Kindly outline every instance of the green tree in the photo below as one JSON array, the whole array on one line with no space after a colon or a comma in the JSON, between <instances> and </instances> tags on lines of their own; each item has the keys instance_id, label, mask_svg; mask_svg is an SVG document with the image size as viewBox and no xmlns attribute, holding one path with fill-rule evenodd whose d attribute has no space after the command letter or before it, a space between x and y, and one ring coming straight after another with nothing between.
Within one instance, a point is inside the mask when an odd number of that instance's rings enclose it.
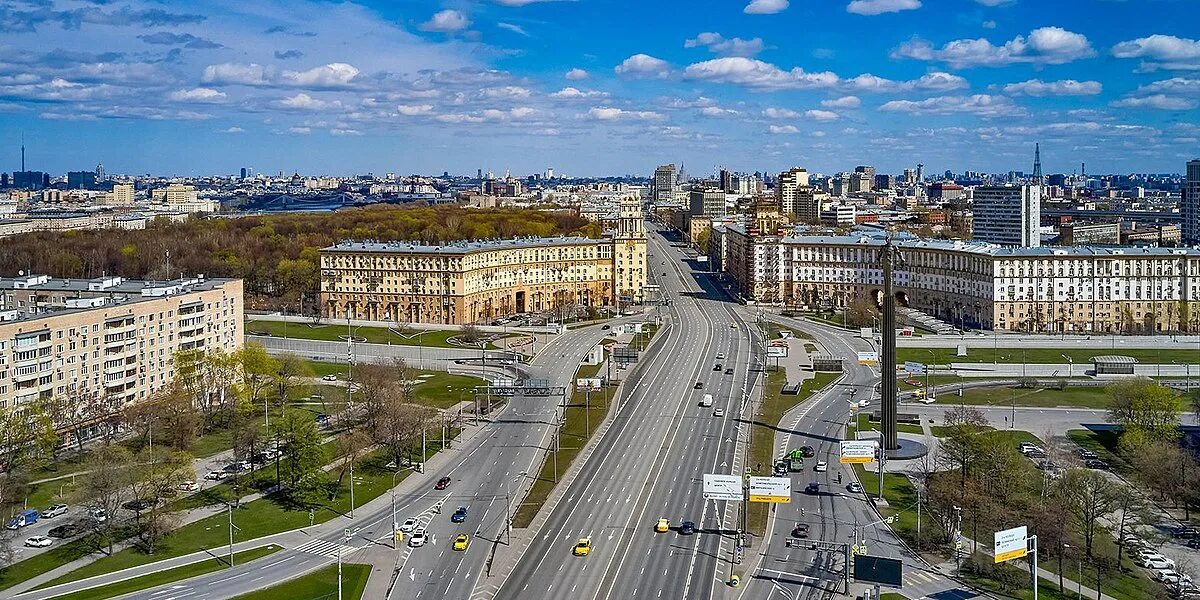
<instances>
[{"instance_id":1,"label":"green tree","mask_svg":"<svg viewBox=\"0 0 1200 600\"><path fill-rule=\"evenodd\" d=\"M1126 435L1133 433L1143 435L1150 439L1161 440L1177 440L1181 434L1178 428L1181 405L1180 398L1176 392L1147 378L1137 378L1117 381L1109 384L1107 390L1110 398L1107 418L1110 422L1122 425L1125 429Z\"/></svg>"},{"instance_id":2,"label":"green tree","mask_svg":"<svg viewBox=\"0 0 1200 600\"><path fill-rule=\"evenodd\" d=\"M293 493L293 497L299 497L305 490L300 487L303 482L308 487L315 486L327 459L326 452L323 446L323 437L311 415L297 411L285 411L280 417L271 422L272 436L279 444L280 458L277 462L279 479L277 485L287 484Z\"/></svg>"},{"instance_id":3,"label":"green tree","mask_svg":"<svg viewBox=\"0 0 1200 600\"><path fill-rule=\"evenodd\" d=\"M239 368L237 386L240 397L256 407L262 402L265 392L269 389L279 372L280 368L279 361L270 356L262 345L247 342L243 347L235 352L235 358Z\"/></svg>"}]
</instances>

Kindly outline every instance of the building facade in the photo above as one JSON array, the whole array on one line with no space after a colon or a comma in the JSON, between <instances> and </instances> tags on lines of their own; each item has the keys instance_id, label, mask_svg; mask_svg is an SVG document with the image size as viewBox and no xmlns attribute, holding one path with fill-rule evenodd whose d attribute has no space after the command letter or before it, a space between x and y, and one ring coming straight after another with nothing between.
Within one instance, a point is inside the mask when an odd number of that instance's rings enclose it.
<instances>
[{"instance_id":1,"label":"building facade","mask_svg":"<svg viewBox=\"0 0 1200 600\"><path fill-rule=\"evenodd\" d=\"M716 188L702 187L695 187L689 191L689 215L694 216L717 217L724 217L726 213L726 195L724 191Z\"/></svg>"},{"instance_id":2,"label":"building facade","mask_svg":"<svg viewBox=\"0 0 1200 600\"><path fill-rule=\"evenodd\" d=\"M1040 245L1040 212L1041 186L979 186L973 190L973 240L1005 246L1035 247Z\"/></svg>"},{"instance_id":3,"label":"building facade","mask_svg":"<svg viewBox=\"0 0 1200 600\"><path fill-rule=\"evenodd\" d=\"M676 169L674 164L668 164L657 167L654 173L653 180L653 202L673 202L677 175Z\"/></svg>"},{"instance_id":4,"label":"building facade","mask_svg":"<svg viewBox=\"0 0 1200 600\"><path fill-rule=\"evenodd\" d=\"M622 201L617 226L606 238L594 239L576 237L519 239L430 246L404 243L344 242L321 250L321 295L324 314L330 318L349 318L381 321L456 324L487 322L511 314L548 311L567 306L610 307L642 302L647 277L646 240L639 201L633 199Z\"/></svg>"},{"instance_id":5,"label":"building facade","mask_svg":"<svg viewBox=\"0 0 1200 600\"><path fill-rule=\"evenodd\" d=\"M1181 198L1182 228L1181 235L1186 244L1200 244L1200 158L1187 162L1186 167L1186 176L1183 191Z\"/></svg>"},{"instance_id":6,"label":"building facade","mask_svg":"<svg viewBox=\"0 0 1200 600\"><path fill-rule=\"evenodd\" d=\"M896 238L903 261L893 274L897 302L961 327L1045 332L1148 333L1175 331L1200 331L1200 250L1163 248L1064 247L1020 248L973 242L929 240L906 236ZM751 236L740 226L729 226L723 233L727 255L722 262L739 292L750 301L799 307L844 306L865 299L877 301L882 293L882 268L878 257L885 242L881 235L864 234L845 236Z\"/></svg>"},{"instance_id":7,"label":"building facade","mask_svg":"<svg viewBox=\"0 0 1200 600\"><path fill-rule=\"evenodd\" d=\"M242 280L194 279L163 282L127 281L117 277L88 280L54 279L42 274L12 279L0 279L0 409L17 407L39 399L85 397L100 399L114 411L129 403L147 399L170 384L176 375L174 357L178 351L194 350L231 352L243 346L243 313Z\"/></svg>"}]
</instances>

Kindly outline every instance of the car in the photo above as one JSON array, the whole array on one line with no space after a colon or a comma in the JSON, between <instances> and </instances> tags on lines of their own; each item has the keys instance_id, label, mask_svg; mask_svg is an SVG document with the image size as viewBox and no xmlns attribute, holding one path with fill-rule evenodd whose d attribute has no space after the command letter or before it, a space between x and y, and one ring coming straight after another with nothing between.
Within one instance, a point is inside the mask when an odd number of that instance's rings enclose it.
<instances>
[{"instance_id":1,"label":"car","mask_svg":"<svg viewBox=\"0 0 1200 600\"><path fill-rule=\"evenodd\" d=\"M1167 584L1179 583L1181 577L1179 573L1173 569L1167 569L1160 569L1155 571L1154 576L1155 580Z\"/></svg>"},{"instance_id":2,"label":"car","mask_svg":"<svg viewBox=\"0 0 1200 600\"><path fill-rule=\"evenodd\" d=\"M67 504L56 504L49 507L41 512L41 518L51 518L65 514L69 508Z\"/></svg>"},{"instance_id":3,"label":"car","mask_svg":"<svg viewBox=\"0 0 1200 600\"><path fill-rule=\"evenodd\" d=\"M1085 461L1085 466L1090 469L1099 470L1108 470L1108 464L1101 460L1097 459L1090 459Z\"/></svg>"},{"instance_id":4,"label":"car","mask_svg":"<svg viewBox=\"0 0 1200 600\"><path fill-rule=\"evenodd\" d=\"M1200 538L1196 538L1188 541L1187 547L1194 549L1200 549Z\"/></svg>"},{"instance_id":5,"label":"car","mask_svg":"<svg viewBox=\"0 0 1200 600\"><path fill-rule=\"evenodd\" d=\"M815 448L811 446L806 445L800 447L800 452L802 457L809 458L815 456Z\"/></svg>"},{"instance_id":6,"label":"car","mask_svg":"<svg viewBox=\"0 0 1200 600\"><path fill-rule=\"evenodd\" d=\"M1200 537L1200 528L1192 526L1183 526L1179 527L1171 528L1170 532L1173 537L1183 539L1191 539Z\"/></svg>"},{"instance_id":7,"label":"car","mask_svg":"<svg viewBox=\"0 0 1200 600\"><path fill-rule=\"evenodd\" d=\"M1099 457L1092 451L1083 447L1078 450L1078 454L1081 459L1088 460L1095 459Z\"/></svg>"},{"instance_id":8,"label":"car","mask_svg":"<svg viewBox=\"0 0 1200 600\"><path fill-rule=\"evenodd\" d=\"M231 474L252 470L252 464L248 461L240 460L228 464L223 467L224 471Z\"/></svg>"},{"instance_id":9,"label":"car","mask_svg":"<svg viewBox=\"0 0 1200 600\"><path fill-rule=\"evenodd\" d=\"M827 472L827 465L826 461L818 461L813 468L817 472Z\"/></svg>"},{"instance_id":10,"label":"car","mask_svg":"<svg viewBox=\"0 0 1200 600\"><path fill-rule=\"evenodd\" d=\"M467 515L468 509L464 506L459 506L450 518L453 523L461 523L465 522Z\"/></svg>"},{"instance_id":11,"label":"car","mask_svg":"<svg viewBox=\"0 0 1200 600\"><path fill-rule=\"evenodd\" d=\"M1142 560L1141 566L1154 570L1173 568L1175 566L1174 561L1168 558L1160 556L1155 557L1148 557Z\"/></svg>"},{"instance_id":12,"label":"car","mask_svg":"<svg viewBox=\"0 0 1200 600\"><path fill-rule=\"evenodd\" d=\"M861 408L864 408L870 405L870 400L868 399L864 399L857 402L857 406Z\"/></svg>"},{"instance_id":13,"label":"car","mask_svg":"<svg viewBox=\"0 0 1200 600\"><path fill-rule=\"evenodd\" d=\"M697 381L694 385L694 389L703 389L703 382L699 381Z\"/></svg>"},{"instance_id":14,"label":"car","mask_svg":"<svg viewBox=\"0 0 1200 600\"><path fill-rule=\"evenodd\" d=\"M691 521L684 520L681 524L679 528L679 533L682 535L691 535L695 533L695 523Z\"/></svg>"},{"instance_id":15,"label":"car","mask_svg":"<svg viewBox=\"0 0 1200 600\"><path fill-rule=\"evenodd\" d=\"M465 551L468 549L470 541L468 534L459 534L456 538L453 544L453 551Z\"/></svg>"},{"instance_id":16,"label":"car","mask_svg":"<svg viewBox=\"0 0 1200 600\"><path fill-rule=\"evenodd\" d=\"M863 488L859 482L852 482L847 485L847 490L852 493L863 493Z\"/></svg>"},{"instance_id":17,"label":"car","mask_svg":"<svg viewBox=\"0 0 1200 600\"><path fill-rule=\"evenodd\" d=\"M601 330L609 330L610 328L610 326L606 324L604 325L602 325Z\"/></svg>"},{"instance_id":18,"label":"car","mask_svg":"<svg viewBox=\"0 0 1200 600\"><path fill-rule=\"evenodd\" d=\"M413 518L407 518L399 527L400 532L408 533L413 532L416 528L418 523L417 519Z\"/></svg>"},{"instance_id":19,"label":"car","mask_svg":"<svg viewBox=\"0 0 1200 600\"><path fill-rule=\"evenodd\" d=\"M336 374L327 374L322 377L322 380L327 381L337 381L338 378Z\"/></svg>"},{"instance_id":20,"label":"car","mask_svg":"<svg viewBox=\"0 0 1200 600\"><path fill-rule=\"evenodd\" d=\"M414 548L420 547L425 545L427 541L427 534L424 528L413 530L408 542L408 546Z\"/></svg>"},{"instance_id":21,"label":"car","mask_svg":"<svg viewBox=\"0 0 1200 600\"><path fill-rule=\"evenodd\" d=\"M450 477L444 476L437 481L435 485L435 490L443 490L447 489L451 481Z\"/></svg>"},{"instance_id":22,"label":"car","mask_svg":"<svg viewBox=\"0 0 1200 600\"><path fill-rule=\"evenodd\" d=\"M730 375L734 374L734 369L730 367L725 369L725 373L726 375Z\"/></svg>"},{"instance_id":23,"label":"car","mask_svg":"<svg viewBox=\"0 0 1200 600\"><path fill-rule=\"evenodd\" d=\"M721 363L715 363L712 370L716 372L719 372L723 370L723 367Z\"/></svg>"},{"instance_id":24,"label":"car","mask_svg":"<svg viewBox=\"0 0 1200 600\"><path fill-rule=\"evenodd\" d=\"M735 328L737 327L736 323L731 322L729 325L730 328Z\"/></svg>"},{"instance_id":25,"label":"car","mask_svg":"<svg viewBox=\"0 0 1200 600\"><path fill-rule=\"evenodd\" d=\"M804 488L804 493L810 495L815 495L819 494L820 488L819 482L811 482Z\"/></svg>"},{"instance_id":26,"label":"car","mask_svg":"<svg viewBox=\"0 0 1200 600\"><path fill-rule=\"evenodd\" d=\"M575 556L588 556L592 547L591 539L589 538L579 538L572 550L572 554Z\"/></svg>"},{"instance_id":27,"label":"car","mask_svg":"<svg viewBox=\"0 0 1200 600\"><path fill-rule=\"evenodd\" d=\"M316 423L323 424L327 423L329 419L328 415L322 413L318 413L314 418Z\"/></svg>"},{"instance_id":28,"label":"car","mask_svg":"<svg viewBox=\"0 0 1200 600\"><path fill-rule=\"evenodd\" d=\"M798 538L807 538L809 535L809 524L801 523L796 524L791 533L791 537Z\"/></svg>"},{"instance_id":29,"label":"car","mask_svg":"<svg viewBox=\"0 0 1200 600\"><path fill-rule=\"evenodd\" d=\"M136 499L125 502L120 506L125 509L136 512L141 512L153 506L154 502L149 499Z\"/></svg>"},{"instance_id":30,"label":"car","mask_svg":"<svg viewBox=\"0 0 1200 600\"><path fill-rule=\"evenodd\" d=\"M61 539L73 538L87 531L91 527L85 520L75 520L67 523L50 529L47 533L48 536Z\"/></svg>"},{"instance_id":31,"label":"car","mask_svg":"<svg viewBox=\"0 0 1200 600\"><path fill-rule=\"evenodd\" d=\"M1025 453L1028 458L1035 459L1043 459L1047 457L1047 455L1043 449L1036 447L1030 449Z\"/></svg>"},{"instance_id":32,"label":"car","mask_svg":"<svg viewBox=\"0 0 1200 600\"><path fill-rule=\"evenodd\" d=\"M723 417L725 413L724 409L720 407L718 407L714 409L713 416L716 417Z\"/></svg>"},{"instance_id":33,"label":"car","mask_svg":"<svg viewBox=\"0 0 1200 600\"><path fill-rule=\"evenodd\" d=\"M189 492L193 492L198 490L201 488L200 484L192 480L185 480L177 485L177 489L181 491Z\"/></svg>"},{"instance_id":34,"label":"car","mask_svg":"<svg viewBox=\"0 0 1200 600\"><path fill-rule=\"evenodd\" d=\"M725 360L727 356L723 353L720 353L716 354L716 360Z\"/></svg>"},{"instance_id":35,"label":"car","mask_svg":"<svg viewBox=\"0 0 1200 600\"><path fill-rule=\"evenodd\" d=\"M657 522L655 526L655 531L658 533L663 533L669 531L669 520L666 518L660 518Z\"/></svg>"},{"instance_id":36,"label":"car","mask_svg":"<svg viewBox=\"0 0 1200 600\"><path fill-rule=\"evenodd\" d=\"M54 540L44 536L33 536L28 538L24 541L24 545L28 547L43 548L51 546Z\"/></svg>"},{"instance_id":37,"label":"car","mask_svg":"<svg viewBox=\"0 0 1200 600\"><path fill-rule=\"evenodd\" d=\"M107 519L107 510L101 507L88 508L88 516L97 523L104 523Z\"/></svg>"},{"instance_id":38,"label":"car","mask_svg":"<svg viewBox=\"0 0 1200 600\"><path fill-rule=\"evenodd\" d=\"M1139 563L1144 560L1159 558L1163 558L1163 556L1156 550L1148 548L1143 548L1145 549L1138 550L1135 554Z\"/></svg>"},{"instance_id":39,"label":"car","mask_svg":"<svg viewBox=\"0 0 1200 600\"><path fill-rule=\"evenodd\" d=\"M222 471L217 471L216 470L207 472L204 477L205 480L218 481L227 477L228 477L229 473Z\"/></svg>"}]
</instances>

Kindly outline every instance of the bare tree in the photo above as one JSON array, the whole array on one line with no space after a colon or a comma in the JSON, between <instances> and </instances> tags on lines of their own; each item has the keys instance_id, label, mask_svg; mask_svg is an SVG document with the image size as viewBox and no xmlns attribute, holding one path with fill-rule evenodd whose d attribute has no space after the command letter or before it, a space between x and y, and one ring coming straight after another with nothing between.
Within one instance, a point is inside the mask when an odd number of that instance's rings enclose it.
<instances>
[{"instance_id":1,"label":"bare tree","mask_svg":"<svg viewBox=\"0 0 1200 600\"><path fill-rule=\"evenodd\" d=\"M1097 532L1101 530L1101 521L1108 519L1120 506L1120 496L1116 487L1103 475L1095 471L1086 469L1069 469L1056 487L1062 495L1067 509L1073 517L1077 528L1084 539L1086 557L1094 559L1093 544Z\"/></svg>"},{"instance_id":2,"label":"bare tree","mask_svg":"<svg viewBox=\"0 0 1200 600\"><path fill-rule=\"evenodd\" d=\"M79 502L91 508L103 511L104 519L92 518L90 522L94 535L92 538L99 549L107 548L107 553L112 554L115 535L117 511L129 495L128 481L133 464L132 454L122 446L114 445L97 449L86 464L84 473L77 488Z\"/></svg>"},{"instance_id":3,"label":"bare tree","mask_svg":"<svg viewBox=\"0 0 1200 600\"><path fill-rule=\"evenodd\" d=\"M457 337L462 343L470 345L480 345L483 338L483 334L479 328L475 325L470 323L465 323L460 327L460 331Z\"/></svg>"},{"instance_id":4,"label":"bare tree","mask_svg":"<svg viewBox=\"0 0 1200 600\"><path fill-rule=\"evenodd\" d=\"M313 376L313 372L308 363L292 353L288 353L281 356L277 361L278 367L273 376L273 383L277 400L280 405L286 405L295 391L307 389L307 380Z\"/></svg>"}]
</instances>

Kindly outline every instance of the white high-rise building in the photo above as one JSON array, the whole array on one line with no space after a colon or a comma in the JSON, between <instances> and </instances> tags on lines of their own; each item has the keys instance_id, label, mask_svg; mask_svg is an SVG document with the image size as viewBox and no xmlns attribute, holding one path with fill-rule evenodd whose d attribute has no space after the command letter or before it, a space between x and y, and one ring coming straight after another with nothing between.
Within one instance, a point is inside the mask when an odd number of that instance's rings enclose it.
<instances>
[{"instance_id":1,"label":"white high-rise building","mask_svg":"<svg viewBox=\"0 0 1200 600\"><path fill-rule=\"evenodd\" d=\"M976 187L973 192L973 240L1005 246L1036 247L1040 245L1040 209L1041 187L1034 185L1022 186L984 186Z\"/></svg>"}]
</instances>

